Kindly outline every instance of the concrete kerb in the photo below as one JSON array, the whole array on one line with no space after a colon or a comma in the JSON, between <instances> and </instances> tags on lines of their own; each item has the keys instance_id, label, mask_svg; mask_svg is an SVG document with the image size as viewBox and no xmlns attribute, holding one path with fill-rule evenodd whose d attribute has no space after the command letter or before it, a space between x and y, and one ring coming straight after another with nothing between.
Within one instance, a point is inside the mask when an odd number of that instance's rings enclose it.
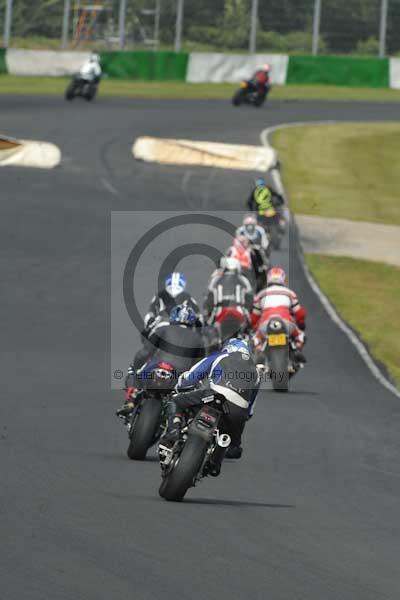
<instances>
[{"instance_id":1,"label":"concrete kerb","mask_svg":"<svg viewBox=\"0 0 400 600\"><path fill-rule=\"evenodd\" d=\"M55 167L61 162L61 151L56 145L47 142L30 140L18 140L11 137L0 135L0 167L9 166L15 166L35 168L50 169Z\"/></svg>"}]
</instances>

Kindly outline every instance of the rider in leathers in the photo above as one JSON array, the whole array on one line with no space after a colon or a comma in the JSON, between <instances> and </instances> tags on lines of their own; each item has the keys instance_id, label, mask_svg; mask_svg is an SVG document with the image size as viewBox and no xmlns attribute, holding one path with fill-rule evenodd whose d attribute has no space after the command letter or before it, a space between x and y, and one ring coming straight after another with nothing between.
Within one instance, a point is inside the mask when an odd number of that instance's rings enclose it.
<instances>
[{"instance_id":1,"label":"rider in leathers","mask_svg":"<svg viewBox=\"0 0 400 600\"><path fill-rule=\"evenodd\" d=\"M144 333L150 330L159 314L164 312L167 316L175 306L185 304L193 309L198 319L198 325L201 326L202 318L199 307L195 299L186 290L186 279L184 275L177 272L173 272L166 277L165 282L165 288L157 293L152 299L147 313L144 318L144 324L145 328Z\"/></svg>"},{"instance_id":2,"label":"rider in leathers","mask_svg":"<svg viewBox=\"0 0 400 600\"><path fill-rule=\"evenodd\" d=\"M129 368L125 383L126 399L122 408L117 412L117 416L125 416L133 409L135 400L142 387L142 383L146 382L150 364L163 361L173 366L175 372L179 374L189 369L197 361L205 356L205 346L200 331L196 326L196 315L191 307L182 305L173 308L170 317L161 317L149 332L146 348L144 350L138 362L138 353Z\"/></svg>"},{"instance_id":3,"label":"rider in leathers","mask_svg":"<svg viewBox=\"0 0 400 600\"><path fill-rule=\"evenodd\" d=\"M92 53L89 59L82 66L79 71L79 75L81 79L91 81L95 83L99 83L102 75L102 72L100 64L100 57L97 53Z\"/></svg>"},{"instance_id":4,"label":"rider in leathers","mask_svg":"<svg viewBox=\"0 0 400 600\"><path fill-rule=\"evenodd\" d=\"M188 408L202 405L212 400L215 395L225 397L230 412L223 417L226 424L226 432L231 436L231 444L226 455L229 458L238 458L242 455L241 438L246 421L252 413L260 383L260 377L247 345L243 340L234 338L226 342L222 350L214 353L197 363L187 372L180 377L176 388L177 394L169 398L167 407L168 421L167 431L160 442L160 450L165 452L169 450L179 438L182 422L182 413Z\"/></svg>"},{"instance_id":5,"label":"rider in leathers","mask_svg":"<svg viewBox=\"0 0 400 600\"><path fill-rule=\"evenodd\" d=\"M204 308L207 324L212 325L221 321L227 311L231 316L234 310L237 313L238 321L245 325L250 322L250 316L253 306L253 293L252 288L247 278L241 275L241 269L239 261L233 258L223 257L221 260L221 268L215 271L210 280L208 287L208 293L204 304Z\"/></svg>"},{"instance_id":6,"label":"rider in leathers","mask_svg":"<svg viewBox=\"0 0 400 600\"><path fill-rule=\"evenodd\" d=\"M236 237L243 236L247 238L251 247L253 257L253 263L258 274L260 280L265 285L265 274L270 264L270 255L271 251L270 246L269 239L264 228L257 223L257 218L252 214L248 215L245 215L242 225L236 230Z\"/></svg>"},{"instance_id":7,"label":"rider in leathers","mask_svg":"<svg viewBox=\"0 0 400 600\"><path fill-rule=\"evenodd\" d=\"M250 80L257 89L260 96L265 98L268 94L271 88L270 77L270 67L268 63L265 63L255 72Z\"/></svg>"},{"instance_id":8,"label":"rider in leathers","mask_svg":"<svg viewBox=\"0 0 400 600\"><path fill-rule=\"evenodd\" d=\"M268 186L263 178L257 178L255 181L255 185L248 198L247 205L250 211L257 213L258 222L263 226L263 221L266 215L264 214L271 209L275 209L279 214L281 211L281 207L284 205L285 201L283 196Z\"/></svg>"},{"instance_id":9,"label":"rider in leathers","mask_svg":"<svg viewBox=\"0 0 400 600\"><path fill-rule=\"evenodd\" d=\"M166 277L164 289L160 291L152 298L149 309L144 318L144 329L142 332L142 337L143 347L138 350L132 362L131 367L134 371L138 370L145 362L151 354L154 348L154 344L149 339L155 327L159 327L169 323L169 317L174 307L181 306L185 306L193 310L195 314L195 325L200 328L203 322L203 318L196 300L186 290L186 279L184 275L177 272L173 272ZM132 387L127 385L128 388Z\"/></svg>"},{"instance_id":10,"label":"rider in leathers","mask_svg":"<svg viewBox=\"0 0 400 600\"><path fill-rule=\"evenodd\" d=\"M295 343L296 349L295 356L298 362L302 363L307 362L302 351L305 341L305 337L304 333L306 312L304 307L300 304L296 293L286 285L287 278L284 269L277 267L270 268L267 278L267 287L259 292L256 297L254 303L254 309L252 315L252 325L256 332L254 338L255 351L260 351L266 338L268 323L273 316L278 316L283 319L290 337Z\"/></svg>"}]
</instances>

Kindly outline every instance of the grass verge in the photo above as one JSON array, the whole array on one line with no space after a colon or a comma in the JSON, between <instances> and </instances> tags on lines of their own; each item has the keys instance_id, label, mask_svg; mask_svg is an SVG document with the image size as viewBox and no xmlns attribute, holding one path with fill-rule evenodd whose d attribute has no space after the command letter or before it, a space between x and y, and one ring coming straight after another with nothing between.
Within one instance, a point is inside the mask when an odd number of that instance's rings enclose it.
<instances>
[{"instance_id":1,"label":"grass verge","mask_svg":"<svg viewBox=\"0 0 400 600\"><path fill-rule=\"evenodd\" d=\"M104 79L101 85L101 96L174 99L178 98L191 99L229 99L238 85L234 84L222 83L189 84L182 82L167 81L163 82L127 80ZM357 88L311 85L298 86L293 84L285 86L275 86L271 93L271 98L278 100L351 100L384 102L391 101L400 102L400 91L387 89ZM67 84L67 78L59 77L25 77L9 75L0 75L0 94L43 95L51 95L58 96L62 95Z\"/></svg>"},{"instance_id":2,"label":"grass verge","mask_svg":"<svg viewBox=\"0 0 400 600\"><path fill-rule=\"evenodd\" d=\"M399 160L400 142L400 123L389 122L387 123L359 123L303 126L279 130L273 135L273 145L278 151L284 165L283 178L290 197L291 208L296 213L400 225L400 204L399 200L400 178Z\"/></svg>"},{"instance_id":3,"label":"grass verge","mask_svg":"<svg viewBox=\"0 0 400 600\"><path fill-rule=\"evenodd\" d=\"M398 304L398 300L400 296L400 269L392 266L344 257L335 257L320 255L306 255L306 262L322 289L334 304L340 315L356 330L360 333L362 340L366 343L375 359L386 365L391 376L397 385L400 386L400 365L399 361L400 351L400 314L395 308Z\"/></svg>"}]
</instances>

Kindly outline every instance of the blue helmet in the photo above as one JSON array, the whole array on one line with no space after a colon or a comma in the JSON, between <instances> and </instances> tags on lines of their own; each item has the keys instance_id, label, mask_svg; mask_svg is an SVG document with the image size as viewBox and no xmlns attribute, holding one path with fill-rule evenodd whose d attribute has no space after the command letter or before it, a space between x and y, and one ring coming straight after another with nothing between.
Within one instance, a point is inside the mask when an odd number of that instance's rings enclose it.
<instances>
[{"instance_id":1,"label":"blue helmet","mask_svg":"<svg viewBox=\"0 0 400 600\"><path fill-rule=\"evenodd\" d=\"M195 324L196 320L196 315L194 310L190 306L182 305L177 305L171 310L170 317L170 322L174 322L180 324L188 325L191 326Z\"/></svg>"},{"instance_id":2,"label":"blue helmet","mask_svg":"<svg viewBox=\"0 0 400 600\"><path fill-rule=\"evenodd\" d=\"M237 338L231 338L225 342L222 349L227 352L229 353L236 352L241 352L241 353L249 355L250 354L249 350L248 345L244 340Z\"/></svg>"},{"instance_id":3,"label":"blue helmet","mask_svg":"<svg viewBox=\"0 0 400 600\"><path fill-rule=\"evenodd\" d=\"M168 293L173 297L177 296L185 290L186 286L186 279L184 275L178 272L173 272L166 277L165 284L165 288Z\"/></svg>"},{"instance_id":4,"label":"blue helmet","mask_svg":"<svg viewBox=\"0 0 400 600\"><path fill-rule=\"evenodd\" d=\"M255 185L258 187L262 187L266 186L266 182L264 178L260 177L260 178L255 179Z\"/></svg>"}]
</instances>

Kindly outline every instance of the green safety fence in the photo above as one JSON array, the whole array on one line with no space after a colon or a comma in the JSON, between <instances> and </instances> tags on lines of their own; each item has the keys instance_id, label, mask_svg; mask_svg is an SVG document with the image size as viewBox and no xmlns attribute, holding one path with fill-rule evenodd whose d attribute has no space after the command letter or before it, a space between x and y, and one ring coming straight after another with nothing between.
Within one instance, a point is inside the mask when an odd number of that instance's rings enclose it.
<instances>
[{"instance_id":1,"label":"green safety fence","mask_svg":"<svg viewBox=\"0 0 400 600\"><path fill-rule=\"evenodd\" d=\"M158 80L158 81L169 80L178 80L185 81L189 55L188 53L158 52L134 51L136 52L101 52L101 63L103 71L111 77L123 79Z\"/></svg>"},{"instance_id":2,"label":"green safety fence","mask_svg":"<svg viewBox=\"0 0 400 600\"><path fill-rule=\"evenodd\" d=\"M364 87L389 87L389 63L388 59L369 58L360 58L333 56L290 56L286 84L323 84L343 86Z\"/></svg>"},{"instance_id":3,"label":"green safety fence","mask_svg":"<svg viewBox=\"0 0 400 600\"><path fill-rule=\"evenodd\" d=\"M5 73L7 73L7 68L5 58L6 53L6 49L2 48L0 48L0 74Z\"/></svg>"}]
</instances>

